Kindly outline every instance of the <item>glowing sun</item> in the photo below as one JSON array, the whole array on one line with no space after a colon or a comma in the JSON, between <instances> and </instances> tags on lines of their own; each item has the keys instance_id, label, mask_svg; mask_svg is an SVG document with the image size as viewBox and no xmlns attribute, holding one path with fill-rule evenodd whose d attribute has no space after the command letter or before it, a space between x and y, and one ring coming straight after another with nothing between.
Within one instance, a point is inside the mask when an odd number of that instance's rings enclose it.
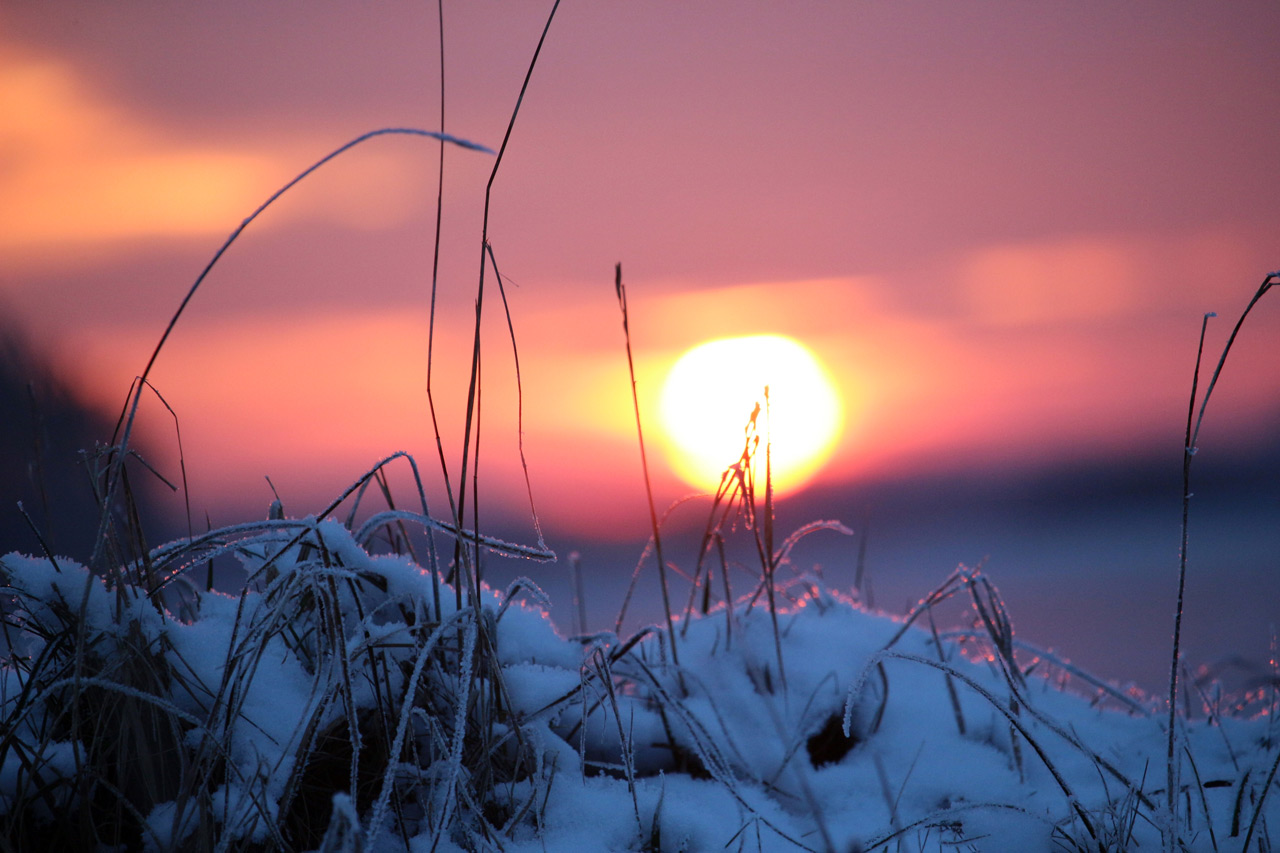
<instances>
[{"instance_id":1,"label":"glowing sun","mask_svg":"<svg viewBox=\"0 0 1280 853\"><path fill-rule=\"evenodd\" d=\"M839 392L816 356L796 340L778 335L756 335L713 340L694 347L681 355L668 374L661 392L659 411L668 456L677 474L692 487L714 492L725 469L740 459L746 437L745 430L755 405L761 406L755 423L760 440L755 467L756 482L763 492L765 441L772 443L772 478L776 492L796 489L815 474L832 453L843 424L843 407ZM764 389L769 388L767 411Z\"/></svg>"}]
</instances>

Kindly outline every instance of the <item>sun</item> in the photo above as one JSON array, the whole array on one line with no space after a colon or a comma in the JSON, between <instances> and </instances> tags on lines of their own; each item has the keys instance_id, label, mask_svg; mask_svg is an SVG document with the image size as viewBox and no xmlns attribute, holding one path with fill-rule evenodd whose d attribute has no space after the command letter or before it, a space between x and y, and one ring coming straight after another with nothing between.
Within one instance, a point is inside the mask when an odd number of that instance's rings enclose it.
<instances>
[{"instance_id":1,"label":"sun","mask_svg":"<svg viewBox=\"0 0 1280 853\"><path fill-rule=\"evenodd\" d=\"M840 394L825 368L810 350L790 337L770 334L717 339L697 345L684 353L669 371L660 394L659 411L669 461L680 478L695 488L714 492L725 469L740 459L743 451L747 424L757 404L761 407L756 422L760 442L755 469L757 483L763 488L765 441L771 443L773 484L776 492L793 491L811 478L831 455L843 426L843 406ZM766 409L765 387L769 389Z\"/></svg>"}]
</instances>

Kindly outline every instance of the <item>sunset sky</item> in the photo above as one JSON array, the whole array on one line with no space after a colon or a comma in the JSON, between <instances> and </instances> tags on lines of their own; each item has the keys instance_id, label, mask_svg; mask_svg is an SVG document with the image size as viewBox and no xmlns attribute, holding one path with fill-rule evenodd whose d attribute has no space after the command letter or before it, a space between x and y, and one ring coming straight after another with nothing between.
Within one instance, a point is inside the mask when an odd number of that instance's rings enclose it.
<instances>
[{"instance_id":1,"label":"sunset sky","mask_svg":"<svg viewBox=\"0 0 1280 853\"><path fill-rule=\"evenodd\" d=\"M564 2L552 27L493 188L489 231L515 324L523 383L525 451L542 522L563 537L644 539L647 521L613 267L623 263L642 412L654 425L661 377L685 349L720 336L777 333L802 341L823 361L842 394L846 419L833 457L812 483L830 494L872 478L1016 471L1177 455L1201 315L1217 310L1207 349L1215 354L1265 273L1280 266L1280 89L1275 53L1280 6L1270 0L1146 3ZM182 296L228 233L280 185L342 142L381 126L440 128L440 56L434 3L13 3L0 7L0 308L89 400L117 410ZM424 390L438 145L424 139L379 138L318 171L250 227L203 285L158 361L152 380L178 414L193 505L225 524L266 510L269 475L292 513L315 511L382 455L407 449L438 479ZM445 3L445 131L497 149L550 3ZM433 384L452 466L459 458L489 155L447 150ZM1263 302L1232 355L1202 441L1225 450L1274 449L1280 418L1280 305ZM528 503L519 475L510 341L491 274L485 306L482 476L493 513L516 519ZM147 407L144 433L158 459L172 458L172 422L158 404ZM650 456L660 505L685 493L653 432Z\"/></svg>"}]
</instances>

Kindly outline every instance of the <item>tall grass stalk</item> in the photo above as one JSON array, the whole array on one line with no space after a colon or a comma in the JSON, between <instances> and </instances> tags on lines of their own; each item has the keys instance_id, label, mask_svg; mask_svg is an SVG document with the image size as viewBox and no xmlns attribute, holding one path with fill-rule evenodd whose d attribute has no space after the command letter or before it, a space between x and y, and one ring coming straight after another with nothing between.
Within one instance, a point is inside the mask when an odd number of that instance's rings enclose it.
<instances>
[{"instance_id":1,"label":"tall grass stalk","mask_svg":"<svg viewBox=\"0 0 1280 853\"><path fill-rule=\"evenodd\" d=\"M1191 492L1190 480L1192 461L1198 450L1197 441L1209 400L1237 336L1252 309L1280 278L1280 271L1267 274L1235 324L1222 352L1197 410L1198 383L1208 320L1216 315L1211 313L1204 315L1193 375L1183 451L1181 543L1174 626L1167 700L1168 716L1166 767L1167 802L1165 845L1166 853L1173 853L1178 843L1178 797L1181 762L1178 757L1179 727L1176 711L1181 649L1181 636L1187 563L1188 535Z\"/></svg>"},{"instance_id":2,"label":"tall grass stalk","mask_svg":"<svg viewBox=\"0 0 1280 853\"><path fill-rule=\"evenodd\" d=\"M621 262L615 266L615 292L621 310L634 413L649 511L652 533L667 631L670 641L672 662L678 666L679 661L676 634L673 621L665 562L661 541L661 534L647 461L631 344L625 285L622 281Z\"/></svg>"},{"instance_id":3,"label":"tall grass stalk","mask_svg":"<svg viewBox=\"0 0 1280 853\"><path fill-rule=\"evenodd\" d=\"M763 535L763 568L767 590L769 608L775 644L776 657L779 670L779 677L783 687L784 697L788 696L786 671L784 663L778 619L776 595L776 577L777 559L773 549L774 535L774 517L772 467L771 416L769 388L766 384L764 391L766 427L765 431L766 461L765 496L765 508L762 523L756 525L757 537Z\"/></svg>"},{"instance_id":4,"label":"tall grass stalk","mask_svg":"<svg viewBox=\"0 0 1280 853\"><path fill-rule=\"evenodd\" d=\"M217 263L251 223L283 195L323 166L348 151L372 139L392 135L423 137L450 143L466 149L494 153L485 146L440 132L411 128L383 128L365 133L338 147L301 172L272 194L234 229L194 281L171 318L130 393L121 416L121 426L113 438L115 447L114 462L107 470L97 537L90 564L99 567L105 555L104 549L110 540L111 511L123 477L124 463L129 451L131 437L144 388L161 351L190 302Z\"/></svg>"},{"instance_id":5,"label":"tall grass stalk","mask_svg":"<svg viewBox=\"0 0 1280 853\"><path fill-rule=\"evenodd\" d=\"M538 546L545 549L546 545L535 503L524 447L523 413L524 407L523 388L515 330L502 276L498 269L496 258L491 244L487 244L486 248L499 291L512 347L512 356L516 379L517 401L517 448L522 470L532 523Z\"/></svg>"},{"instance_id":6,"label":"tall grass stalk","mask_svg":"<svg viewBox=\"0 0 1280 853\"><path fill-rule=\"evenodd\" d=\"M458 483L459 511L465 512L469 451L474 447L472 498L473 525L478 529L478 510L479 409L481 358L481 331L485 285L486 255L490 255L489 224L493 186L499 171L540 54L561 1L555 0L538 41L529 64L486 185L484 197L476 304L473 352L465 418L463 452ZM474 576L470 580L473 594L478 595L480 576L479 554L477 548ZM460 543L454 554L466 561Z\"/></svg>"},{"instance_id":7,"label":"tall grass stalk","mask_svg":"<svg viewBox=\"0 0 1280 853\"><path fill-rule=\"evenodd\" d=\"M433 393L434 336L439 279L440 250L442 238L443 192L446 145L442 139L439 145L436 207L434 224L430 300L428 319L426 396L440 468L450 512L456 526L460 526L460 520L450 480L447 461ZM443 0L437 0L439 79L439 125L441 134L446 131L446 74ZM428 535L428 546L433 574L435 609L434 617L438 622L441 617L439 602L439 576L433 537Z\"/></svg>"}]
</instances>

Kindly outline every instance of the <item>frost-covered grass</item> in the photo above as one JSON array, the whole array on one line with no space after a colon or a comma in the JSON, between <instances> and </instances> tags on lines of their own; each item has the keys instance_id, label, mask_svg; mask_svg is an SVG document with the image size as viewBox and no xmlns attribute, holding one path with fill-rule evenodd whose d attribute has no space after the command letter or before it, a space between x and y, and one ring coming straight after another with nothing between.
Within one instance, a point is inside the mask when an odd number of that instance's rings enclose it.
<instances>
[{"instance_id":1,"label":"frost-covered grass","mask_svg":"<svg viewBox=\"0 0 1280 853\"><path fill-rule=\"evenodd\" d=\"M873 612L790 562L800 536L845 531L837 522L815 522L777 543L768 474L757 495L750 459L770 446L751 432L713 501L701 547L685 561L687 597L671 595L656 509L650 546L657 554L665 621L628 637L612 632L566 638L551 626L546 599L530 580L499 593L482 584L481 565L490 551L535 560L555 558L543 545L513 545L465 528L479 513L467 479L478 450L480 313L487 265L502 293L485 215L474 354L461 468L451 480L436 432L449 513L430 514L416 464L409 460L420 506L410 511L393 505L384 460L318 516L286 519L277 502L268 517L149 548L134 507L130 478L146 471L129 440L152 366L192 295L243 230L284 192L354 145L392 133L488 150L440 132L395 128L364 134L303 171L243 221L196 279L130 394L117 434L90 471L102 511L94 552L85 565L53 554L2 556L3 659L0 663L0 851L179 850L470 851L1113 850L1268 851L1280 829L1280 672L1235 696L1179 682L1175 640L1169 696L1156 699L1120 691L1017 639L996 587L981 572L960 567L903 618ZM959 596L971 608L972 630L938 632L933 608ZM731 580L724 542L738 537L759 560L749 581ZM212 563L233 555L245 573L235 594L212 589ZM388 507L365 518L357 511L371 483L383 491ZM1189 417L1185 484L1196 439ZM1271 274L1249 308L1280 276Z\"/></svg>"},{"instance_id":2,"label":"frost-covered grass","mask_svg":"<svg viewBox=\"0 0 1280 853\"><path fill-rule=\"evenodd\" d=\"M535 587L458 596L445 579L407 556L366 550L380 526L426 518L398 510L356 529L332 519L267 519L152 550L152 571L173 580L154 589L118 578L111 585L73 561L10 554L0 564L12 605L7 614L0 761L0 843L5 849L290 850L1009 850L1014 851L1160 849L1164 827L1165 727L1160 703L1094 683L1053 660L1017 652L996 588L977 570L959 569L904 619L876 613L779 561L778 607L770 614L762 582L728 607L718 596L675 622L682 663L672 663L667 629L566 638L554 631ZM1200 695L1178 717L1184 774L1174 835L1185 850L1270 850L1280 810L1274 778L1280 753L1276 683L1231 699ZM220 550L237 555L249 578L238 596L196 588L186 578ZM968 598L979 630L945 638L929 626L931 607L956 594Z\"/></svg>"}]
</instances>

